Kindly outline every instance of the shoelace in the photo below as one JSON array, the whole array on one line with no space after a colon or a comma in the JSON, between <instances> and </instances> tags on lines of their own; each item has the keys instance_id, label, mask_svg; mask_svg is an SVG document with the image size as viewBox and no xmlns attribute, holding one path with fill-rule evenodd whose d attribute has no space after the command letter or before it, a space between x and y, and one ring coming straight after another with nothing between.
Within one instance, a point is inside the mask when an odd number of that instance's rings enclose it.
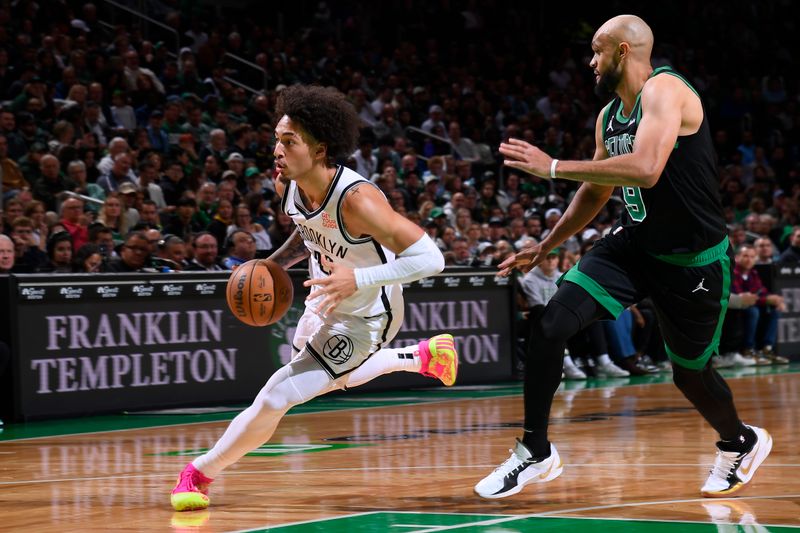
<instances>
[{"instance_id":1,"label":"shoelace","mask_svg":"<svg viewBox=\"0 0 800 533\"><path fill-rule=\"evenodd\" d=\"M713 466L711 471L712 475L719 477L723 479L727 479L734 469L739 458L740 454L736 452L729 452L718 450L714 465Z\"/></svg>"},{"instance_id":2,"label":"shoelace","mask_svg":"<svg viewBox=\"0 0 800 533\"><path fill-rule=\"evenodd\" d=\"M510 458L505 461L493 471L496 473L501 472L507 468L509 468L508 471L504 473L504 477L514 472L516 469L525 464L525 461L519 459L519 458L513 449L507 450L512 454Z\"/></svg>"}]
</instances>

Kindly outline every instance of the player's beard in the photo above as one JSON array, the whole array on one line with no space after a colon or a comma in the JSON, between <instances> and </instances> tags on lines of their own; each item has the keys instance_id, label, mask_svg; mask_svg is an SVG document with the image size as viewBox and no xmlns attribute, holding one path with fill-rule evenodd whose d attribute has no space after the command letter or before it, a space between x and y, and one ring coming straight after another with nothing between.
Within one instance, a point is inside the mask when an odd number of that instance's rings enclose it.
<instances>
[{"instance_id":1,"label":"player's beard","mask_svg":"<svg viewBox=\"0 0 800 533\"><path fill-rule=\"evenodd\" d=\"M601 74L594 90L596 95L604 102L610 100L613 96L622 78L622 70L620 67L620 62L617 62L605 72Z\"/></svg>"}]
</instances>

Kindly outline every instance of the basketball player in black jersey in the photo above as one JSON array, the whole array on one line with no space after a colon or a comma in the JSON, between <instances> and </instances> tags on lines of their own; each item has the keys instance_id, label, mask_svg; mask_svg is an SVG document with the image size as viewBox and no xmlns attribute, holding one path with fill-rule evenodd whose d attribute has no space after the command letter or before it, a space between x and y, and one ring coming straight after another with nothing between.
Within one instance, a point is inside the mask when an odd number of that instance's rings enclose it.
<instances>
[{"instance_id":1,"label":"basketball player in black jersey","mask_svg":"<svg viewBox=\"0 0 800 533\"><path fill-rule=\"evenodd\" d=\"M593 56L590 65L595 72L598 95L615 96L599 115L596 125L596 149L593 161L559 161L524 141L512 139L500 146L506 165L542 177L569 179L583 182L561 220L542 242L518 253L499 265L501 276L516 268L526 272L542 261L551 250L582 229L596 216L616 187L621 187L626 209L620 221L561 279L559 288L532 332L524 391L525 411L524 434L508 459L474 488L481 497L500 498L518 493L525 484L550 481L560 475L563 465L547 434L550 407L561 378L565 341L593 321L617 317L624 309L649 295L653 300L672 365L675 384L720 436L716 461L700 493L707 497L728 497L746 484L771 450L772 440L767 431L741 423L729 387L709 362L716 350L728 301L733 261L718 193L718 183L708 122L699 96L683 77L668 68L653 69L649 61L654 38L648 25L636 16L622 15L605 22L592 39Z\"/></svg>"}]
</instances>

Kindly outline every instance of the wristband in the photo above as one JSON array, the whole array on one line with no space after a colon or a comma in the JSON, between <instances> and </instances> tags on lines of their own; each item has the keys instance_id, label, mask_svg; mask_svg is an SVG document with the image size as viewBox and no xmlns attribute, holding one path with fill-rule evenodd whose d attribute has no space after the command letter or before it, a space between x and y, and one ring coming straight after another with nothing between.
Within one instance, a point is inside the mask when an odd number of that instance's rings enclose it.
<instances>
[{"instance_id":1,"label":"wristband","mask_svg":"<svg viewBox=\"0 0 800 533\"><path fill-rule=\"evenodd\" d=\"M550 170L550 178L555 180L556 176L556 167L559 161L559 159L553 159L551 163Z\"/></svg>"}]
</instances>

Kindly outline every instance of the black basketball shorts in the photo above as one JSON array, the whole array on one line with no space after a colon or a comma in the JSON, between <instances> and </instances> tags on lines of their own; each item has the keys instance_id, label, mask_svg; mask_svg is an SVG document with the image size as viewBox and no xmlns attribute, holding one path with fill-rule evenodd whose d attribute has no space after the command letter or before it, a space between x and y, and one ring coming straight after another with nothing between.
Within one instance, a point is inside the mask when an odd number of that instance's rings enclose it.
<instances>
[{"instance_id":1,"label":"black basketball shorts","mask_svg":"<svg viewBox=\"0 0 800 533\"><path fill-rule=\"evenodd\" d=\"M732 274L733 254L727 238L715 246L701 252L660 256L650 254L634 244L622 228L602 239L571 269L558 282L568 281L583 287L608 313L610 318L617 318L627 307L649 296L653 300L668 355L672 361L685 368L697 370L704 368L711 356L718 353L722 325L728 304Z\"/></svg>"}]
</instances>

